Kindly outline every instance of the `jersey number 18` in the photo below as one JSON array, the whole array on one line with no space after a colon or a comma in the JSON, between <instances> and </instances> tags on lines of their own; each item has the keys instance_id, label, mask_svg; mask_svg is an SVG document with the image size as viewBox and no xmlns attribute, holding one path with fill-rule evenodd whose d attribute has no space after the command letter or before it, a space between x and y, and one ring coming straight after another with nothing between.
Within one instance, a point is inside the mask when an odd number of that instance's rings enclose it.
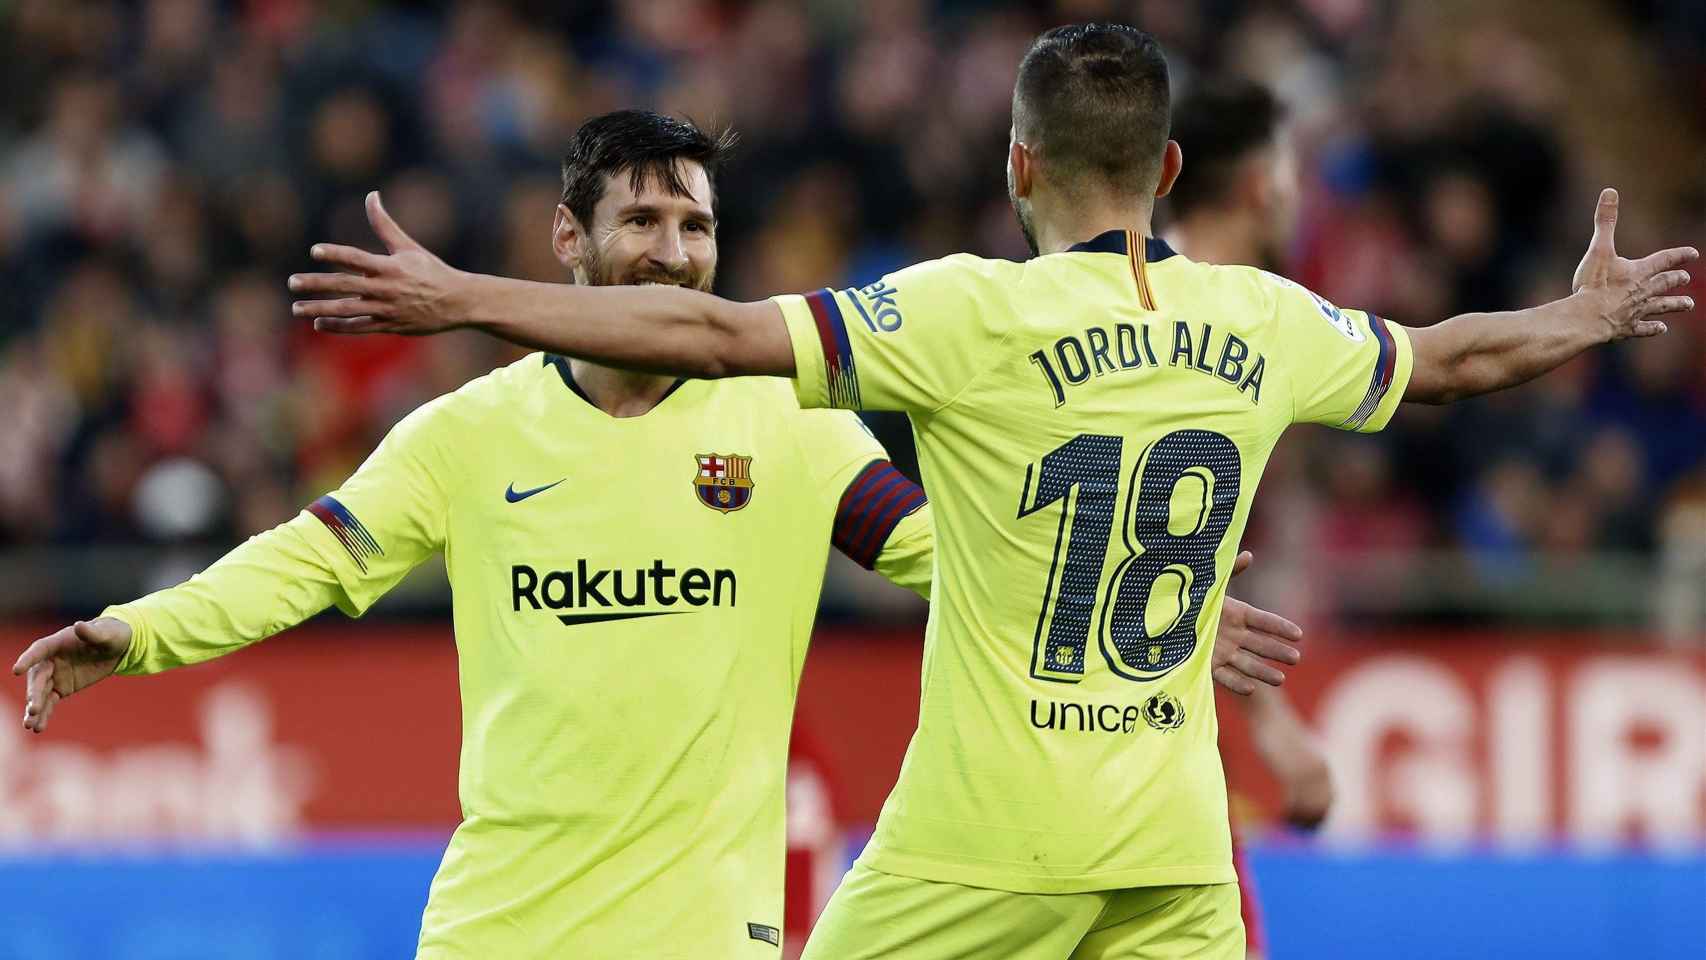
<instances>
[{"instance_id":1,"label":"jersey number 18","mask_svg":"<svg viewBox=\"0 0 1706 960\"><path fill-rule=\"evenodd\" d=\"M1114 435L1080 434L1027 468L1017 516L1022 519L1058 502L1061 506L1057 534L1034 639L1031 674L1039 679L1075 683L1082 679L1092 618L1100 605L1096 629L1102 654L1115 674L1140 682L1159 678L1190 657L1198 643L1196 626L1204 601L1216 579L1215 557L1236 510L1241 482L1241 456L1229 437L1210 431L1188 428L1165 435L1142 451L1130 475L1121 532L1127 555L1116 565L1100 603L1102 574L1119 495L1124 439ZM1162 624L1152 624L1149 614L1157 589L1174 596L1163 606L1179 612Z\"/></svg>"}]
</instances>

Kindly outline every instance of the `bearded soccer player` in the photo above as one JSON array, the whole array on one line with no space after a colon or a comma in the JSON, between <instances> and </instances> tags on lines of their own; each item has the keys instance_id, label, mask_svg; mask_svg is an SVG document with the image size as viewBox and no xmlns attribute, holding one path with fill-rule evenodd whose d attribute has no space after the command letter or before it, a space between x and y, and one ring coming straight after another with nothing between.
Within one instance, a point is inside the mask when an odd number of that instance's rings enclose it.
<instances>
[{"instance_id":1,"label":"bearded soccer player","mask_svg":"<svg viewBox=\"0 0 1706 960\"><path fill-rule=\"evenodd\" d=\"M1676 247L1634 262L1615 254L1616 192L1604 191L1571 297L1521 311L1462 315L1416 330L1334 304L1257 268L1193 263L1150 234L1152 207L1181 171L1180 148L1169 139L1169 74L1158 43L1130 26L1061 27L1041 35L1019 66L1008 165L1015 212L1037 258L1018 263L960 255L911 267L862 287L739 304L697 291L567 288L461 273L409 240L370 197L369 214L391 254L320 244L313 255L347 272L293 276L294 312L328 331L430 333L462 326L604 362L709 379L747 374L791 376L802 406L903 410L911 416L938 536L918 728L871 842L834 895L807 947L807 958L1178 957L1242 960L1244 951L1207 652L1257 481L1279 435L1296 422L1369 432L1385 426L1402 400L1438 404L1523 383L1601 342L1664 333L1662 316L1693 309L1677 289L1696 250Z\"/></svg>"},{"instance_id":2,"label":"bearded soccer player","mask_svg":"<svg viewBox=\"0 0 1706 960\"><path fill-rule=\"evenodd\" d=\"M426 405L402 421L354 477L289 523L250 540L188 583L113 609L34 643L15 668L29 672L25 727L44 730L58 700L113 673L146 674L223 655L282 630L331 605L357 616L429 554L444 550L453 591L464 731L459 790L464 814L434 881L422 923L419 957L777 957L782 922L785 770L792 706L830 544L903 586L927 590L933 534L922 491L899 475L853 413L800 410L788 380L684 381L536 353ZM727 144L684 122L633 110L589 120L570 141L551 244L579 284L710 288L717 261L713 176ZM1289 664L1297 628L1270 614L1228 603L1224 670L1233 678L1265 652Z\"/></svg>"},{"instance_id":3,"label":"bearded soccer player","mask_svg":"<svg viewBox=\"0 0 1706 960\"><path fill-rule=\"evenodd\" d=\"M1183 99L1173 114L1172 136L1188 161L1167 197L1172 220L1164 238L1180 254L1202 263L1268 266L1280 264L1295 228L1299 195L1294 151L1282 123L1282 107L1267 89L1249 81L1228 79L1206 83ZM1332 799L1331 773L1324 755L1281 687L1245 682L1251 692L1235 701L1245 715L1256 752L1282 786L1285 822L1311 830L1326 818ZM1266 940L1251 873L1234 829L1234 862L1238 875L1248 960L1264 957Z\"/></svg>"}]
</instances>

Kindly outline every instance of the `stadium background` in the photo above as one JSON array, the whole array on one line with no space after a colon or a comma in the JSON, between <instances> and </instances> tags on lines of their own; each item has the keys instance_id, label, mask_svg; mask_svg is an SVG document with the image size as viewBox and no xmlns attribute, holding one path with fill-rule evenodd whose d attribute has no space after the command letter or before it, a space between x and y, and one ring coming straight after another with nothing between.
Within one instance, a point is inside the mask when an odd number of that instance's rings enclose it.
<instances>
[{"instance_id":1,"label":"stadium background","mask_svg":"<svg viewBox=\"0 0 1706 960\"><path fill-rule=\"evenodd\" d=\"M359 198L378 185L402 225L459 267L562 280L547 243L559 148L581 118L635 103L736 126L744 144L721 182L721 292L738 298L866 280L893 266L955 251L1021 257L1001 173L1013 69L1032 35L1055 21L1107 17L1143 25L1167 43L1180 89L1206 74L1237 72L1269 83L1289 105L1304 172L1304 226L1284 268L1331 299L1411 323L1562 295L1588 233L1590 200L1604 183L1623 189L1622 250L1706 240L1706 6L1696 0L1152 2L606 2L407 4L297 0L0 0L0 643L13 651L60 622L179 579L336 484L406 410L506 360L504 349L476 338L329 340L290 322L282 278L303 266L310 238L369 243ZM1373 439L1299 431L1275 454L1250 533L1259 561L1240 591L1306 624L1312 637L1290 690L1320 731L1337 774L1338 806L1320 838L1274 827L1275 796L1232 712L1223 711L1238 814L1250 834L1275 957L1698 957L1706 953L1706 319L1695 314L1660 339L1597 352L1529 388L1443 410L1411 410ZM426 569L358 625L331 615L237 657L154 679L112 682L65 708L42 740L0 724L0 957L390 957L408 954L431 872L455 819L456 693L442 569ZM921 606L846 564L833 563L797 723L790 886L801 904L822 896L869 828L914 720ZM905 422L872 419L903 469L913 469ZM0 714L22 709L17 687L0 691Z\"/></svg>"}]
</instances>

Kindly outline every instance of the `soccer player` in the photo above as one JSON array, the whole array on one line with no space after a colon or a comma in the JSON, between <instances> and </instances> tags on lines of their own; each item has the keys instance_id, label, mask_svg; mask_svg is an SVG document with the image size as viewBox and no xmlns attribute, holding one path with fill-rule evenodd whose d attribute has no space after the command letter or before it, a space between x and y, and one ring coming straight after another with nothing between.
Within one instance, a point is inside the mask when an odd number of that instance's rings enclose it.
<instances>
[{"instance_id":1,"label":"soccer player","mask_svg":"<svg viewBox=\"0 0 1706 960\"><path fill-rule=\"evenodd\" d=\"M14 668L28 673L25 726L43 731L60 699L115 673L141 675L220 656L276 633L332 605L357 616L431 553L444 551L452 587L464 730L459 790L465 818L450 842L423 916L420 957L776 957L782 916L785 766L793 701L830 544L903 586L928 590L933 534L922 491L899 475L853 413L800 410L787 380L685 381L536 353L424 406L401 422L354 477L290 522L253 538L186 584L111 609L32 644ZM573 137L563 164L563 194L550 240L579 284L711 287L718 256L713 177L728 144L683 122L633 110L591 119ZM1288 664L1296 628L1262 611L1228 605L1226 632L1237 637L1221 666L1232 677L1266 651Z\"/></svg>"},{"instance_id":2,"label":"soccer player","mask_svg":"<svg viewBox=\"0 0 1706 960\"><path fill-rule=\"evenodd\" d=\"M995 956L1243 958L1207 649L1255 488L1273 444L1295 422L1368 432L1385 426L1403 399L1434 404L1517 385L1602 342L1663 333L1662 316L1693 308L1676 290L1696 250L1676 247L1633 262L1614 252L1617 193L1604 191L1570 297L1522 311L1463 315L1412 330L1358 310L1342 310L1299 286L1253 268L1192 263L1149 234L1154 199L1169 190L1183 163L1169 135L1169 74L1158 43L1130 26L1075 25L1042 34L1018 67L1008 174L1016 214L1036 257L1024 264L959 255L917 265L861 287L739 304L696 291L562 287L457 272L407 237L370 196L368 213L390 254L317 244L314 257L345 272L294 275L295 313L333 332L430 333L463 326L598 361L710 379L746 374L792 376L801 405L900 410L911 415L938 535L918 728L871 842L822 915L805 955L820 958Z\"/></svg>"},{"instance_id":3,"label":"soccer player","mask_svg":"<svg viewBox=\"0 0 1706 960\"><path fill-rule=\"evenodd\" d=\"M1274 266L1279 264L1294 232L1299 197L1294 151L1282 125L1281 105L1266 88L1246 80L1225 79L1204 84L1183 98L1173 113L1172 137L1189 160L1167 196L1172 221L1163 238L1182 255L1203 263ZM1326 758L1281 687L1250 683L1251 693L1235 700L1244 714L1256 752L1282 786L1285 821L1303 829L1314 829L1327 817L1332 800L1331 774ZM1264 957L1266 939L1252 877L1235 829L1233 844L1246 937L1246 960Z\"/></svg>"}]
</instances>

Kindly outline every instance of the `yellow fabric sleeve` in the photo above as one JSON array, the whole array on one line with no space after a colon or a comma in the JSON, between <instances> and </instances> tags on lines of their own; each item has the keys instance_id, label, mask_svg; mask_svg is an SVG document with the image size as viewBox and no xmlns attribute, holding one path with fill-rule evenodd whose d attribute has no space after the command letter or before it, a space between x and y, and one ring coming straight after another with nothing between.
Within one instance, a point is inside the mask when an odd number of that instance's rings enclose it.
<instances>
[{"instance_id":1,"label":"yellow fabric sleeve","mask_svg":"<svg viewBox=\"0 0 1706 960\"><path fill-rule=\"evenodd\" d=\"M1376 432L1388 424L1406 389L1414 361L1410 341L1403 328L1365 311L1342 309L1304 287L1271 274L1261 274L1269 281L1284 356L1299 358L1301 363L1290 371L1295 422L1316 423L1356 432Z\"/></svg>"},{"instance_id":2,"label":"yellow fabric sleeve","mask_svg":"<svg viewBox=\"0 0 1706 960\"><path fill-rule=\"evenodd\" d=\"M925 413L942 409L988 366L985 361L1014 321L1010 293L1012 264L962 254L911 266L866 286L775 297L786 322L796 363L795 386L801 406Z\"/></svg>"},{"instance_id":3,"label":"yellow fabric sleeve","mask_svg":"<svg viewBox=\"0 0 1706 960\"><path fill-rule=\"evenodd\" d=\"M875 564L875 570L893 583L916 593L926 600L930 599L935 555L931 507L927 502L917 510L903 517L890 534Z\"/></svg>"},{"instance_id":4,"label":"yellow fabric sleeve","mask_svg":"<svg viewBox=\"0 0 1706 960\"><path fill-rule=\"evenodd\" d=\"M116 672L125 675L145 675L204 661L229 653L288 629L342 599L342 589L331 567L309 543L308 536L320 522L305 512L285 524L250 538L190 580L131 602L107 608L101 615L119 619L132 628L132 641Z\"/></svg>"},{"instance_id":5,"label":"yellow fabric sleeve","mask_svg":"<svg viewBox=\"0 0 1706 960\"><path fill-rule=\"evenodd\" d=\"M448 521L448 488L453 475L446 396L420 407L396 425L365 463L337 490L317 500L293 520L250 539L187 582L105 611L132 627L132 644L118 667L120 673L145 674L208 660L278 633L333 604L348 615L359 616L425 558L444 546Z\"/></svg>"}]
</instances>

